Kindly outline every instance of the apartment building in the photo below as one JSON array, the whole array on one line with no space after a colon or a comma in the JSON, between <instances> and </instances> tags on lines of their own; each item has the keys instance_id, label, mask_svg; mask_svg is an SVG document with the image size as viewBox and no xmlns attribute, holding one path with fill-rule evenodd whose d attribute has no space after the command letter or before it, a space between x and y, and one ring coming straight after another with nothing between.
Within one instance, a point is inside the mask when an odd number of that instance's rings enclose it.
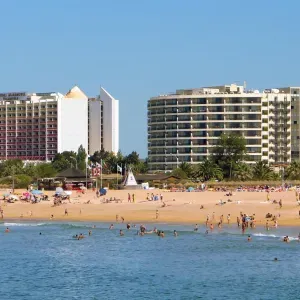
<instances>
[{"instance_id":1,"label":"apartment building","mask_svg":"<svg viewBox=\"0 0 300 300\"><path fill-rule=\"evenodd\" d=\"M96 151L103 149L107 151L117 153L119 150L119 101L112 97L102 86L100 90L100 95L95 98L90 98L89 101L89 153L92 154Z\"/></svg>"},{"instance_id":2,"label":"apartment building","mask_svg":"<svg viewBox=\"0 0 300 300\"><path fill-rule=\"evenodd\" d=\"M268 89L263 92L255 91L246 91L243 86L233 84L223 86L205 87L197 89L178 90L173 94L162 95L151 98L148 102L148 152L150 171L169 171L177 167L182 161L194 164L199 163L209 156L218 139L222 133L236 133L245 137L249 164L259 160L265 160L274 165L286 164L290 162L293 154L293 159L300 155L298 145L294 144L294 152L292 152L292 134L299 137L300 133L299 127L295 127L293 132L291 128L292 122L299 122L295 114L297 110L292 108L291 104L292 96L291 91L297 91L299 96L299 90L278 89Z\"/></svg>"},{"instance_id":3,"label":"apartment building","mask_svg":"<svg viewBox=\"0 0 300 300\"><path fill-rule=\"evenodd\" d=\"M75 86L65 95L56 92L42 93L28 93L24 92L12 93L4 93L0 94L0 160L19 158L23 160L38 161L51 161L57 153L65 151L77 151L80 144L86 149L90 148L94 151L99 150L106 145L103 141L103 136L108 139L108 134L117 132L116 136L109 138L115 142L113 146L118 148L118 111L114 114L115 110L109 114L114 117L113 121L103 124L105 110L103 110L104 102L100 100L89 101L88 97L82 92L78 86ZM110 131L111 123L115 126L115 131ZM109 128L105 134L105 128Z\"/></svg>"}]
</instances>

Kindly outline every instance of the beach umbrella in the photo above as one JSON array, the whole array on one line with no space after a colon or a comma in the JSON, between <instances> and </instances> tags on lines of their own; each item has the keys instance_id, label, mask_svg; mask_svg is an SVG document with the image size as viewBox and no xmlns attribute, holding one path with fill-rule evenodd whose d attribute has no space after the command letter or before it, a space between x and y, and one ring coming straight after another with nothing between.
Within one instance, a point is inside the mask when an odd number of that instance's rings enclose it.
<instances>
[{"instance_id":1,"label":"beach umbrella","mask_svg":"<svg viewBox=\"0 0 300 300\"><path fill-rule=\"evenodd\" d=\"M43 192L39 190L33 190L31 193L34 195L39 195L43 194Z\"/></svg>"},{"instance_id":2,"label":"beach umbrella","mask_svg":"<svg viewBox=\"0 0 300 300\"><path fill-rule=\"evenodd\" d=\"M101 196L106 195L107 192L106 189L102 188L99 190Z\"/></svg>"},{"instance_id":3,"label":"beach umbrella","mask_svg":"<svg viewBox=\"0 0 300 300\"><path fill-rule=\"evenodd\" d=\"M58 187L57 186L56 191L55 193L58 194L62 194L64 192L62 187Z\"/></svg>"}]
</instances>

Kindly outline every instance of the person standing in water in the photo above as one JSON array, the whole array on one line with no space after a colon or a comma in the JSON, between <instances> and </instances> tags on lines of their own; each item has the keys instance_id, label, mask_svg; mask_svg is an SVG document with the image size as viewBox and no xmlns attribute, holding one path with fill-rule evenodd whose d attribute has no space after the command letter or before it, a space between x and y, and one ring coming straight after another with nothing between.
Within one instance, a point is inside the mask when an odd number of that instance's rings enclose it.
<instances>
[{"instance_id":1,"label":"person standing in water","mask_svg":"<svg viewBox=\"0 0 300 300\"><path fill-rule=\"evenodd\" d=\"M176 236L177 238L178 234L176 230L175 229L173 233L175 238Z\"/></svg>"},{"instance_id":2,"label":"person standing in water","mask_svg":"<svg viewBox=\"0 0 300 300\"><path fill-rule=\"evenodd\" d=\"M229 215L228 213L227 218L228 226L230 223L230 213Z\"/></svg>"},{"instance_id":3,"label":"person standing in water","mask_svg":"<svg viewBox=\"0 0 300 300\"><path fill-rule=\"evenodd\" d=\"M124 234L121 228L120 232L120 236L124 236Z\"/></svg>"},{"instance_id":4,"label":"person standing in water","mask_svg":"<svg viewBox=\"0 0 300 300\"><path fill-rule=\"evenodd\" d=\"M198 224L195 224L194 231L198 231Z\"/></svg>"}]
</instances>

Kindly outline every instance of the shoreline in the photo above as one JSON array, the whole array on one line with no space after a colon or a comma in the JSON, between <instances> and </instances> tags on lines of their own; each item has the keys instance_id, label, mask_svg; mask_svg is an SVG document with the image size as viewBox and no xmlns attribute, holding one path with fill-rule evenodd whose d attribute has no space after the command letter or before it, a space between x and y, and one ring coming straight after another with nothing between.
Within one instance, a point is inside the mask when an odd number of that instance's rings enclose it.
<instances>
[{"instance_id":1,"label":"shoreline","mask_svg":"<svg viewBox=\"0 0 300 300\"><path fill-rule=\"evenodd\" d=\"M121 190L117 191L111 190L105 197L105 199L115 198L123 201L118 203L113 202L107 203L103 203L104 197L97 198L94 192L90 191L83 195L73 194L70 202L66 202L58 206L53 206L52 192L46 192L51 200L33 204L18 201L14 203L5 204L1 201L1 207L4 213L4 219L0 219L0 222L7 222L11 221L24 222L90 222L116 223L116 216L118 215L120 224L122 216L124 219L124 224L128 223L143 224L141 223L155 224L160 223L193 226L197 224L205 227L205 221L209 215L210 220L209 223L217 224L221 215L225 218L223 224L227 226L227 216L230 215L230 222L231 226L237 226L237 218L241 212L248 215L255 215L255 222L256 226L265 226L267 221L266 216L269 213L278 218L278 226L300 226L300 207L296 201L295 196L295 192L291 191L278 193L270 193L270 202L267 202L267 193L256 193L238 192L229 197L225 195L225 192L213 192L189 193L167 192L160 190ZM147 201L146 197L152 193L163 196L163 200L153 201ZM280 209L278 204L272 204L273 200L278 201L281 199L284 206ZM135 195L135 202L128 202L128 194ZM227 202L223 205L219 205L220 200ZM270 219L268 219L270 227L274 224ZM66 209L69 215L64 216ZM158 212L158 218L155 217Z\"/></svg>"},{"instance_id":2,"label":"shoreline","mask_svg":"<svg viewBox=\"0 0 300 300\"><path fill-rule=\"evenodd\" d=\"M6 218L1 220L0 224L9 223L22 223L26 224L35 223L41 223L54 224L59 223L66 224L71 222L80 223L94 223L117 224L124 224L124 226L128 223L139 225L142 224L150 224L148 225L157 224L164 224L168 226L182 225L183 226L190 226L192 227L196 224L198 224L199 228L210 228L205 226L205 219L198 221L198 222L191 220L191 222L185 221L175 221L177 220L170 221L162 219L158 220L136 219L130 219L130 221L122 223L122 222L107 218L103 219L89 218L85 218L81 219L77 218L57 218L53 219L43 218L15 218ZM300 220L296 219L294 220L281 220L279 227L300 227ZM256 225L254 229L257 228L265 228L265 222L261 221L256 221ZM234 228L238 229L237 222L230 222L230 228ZM225 222L220 230L228 228L228 224L229 223ZM277 229L274 226L270 225L270 231ZM209 222L214 224L216 231L217 229L217 222Z\"/></svg>"}]
</instances>

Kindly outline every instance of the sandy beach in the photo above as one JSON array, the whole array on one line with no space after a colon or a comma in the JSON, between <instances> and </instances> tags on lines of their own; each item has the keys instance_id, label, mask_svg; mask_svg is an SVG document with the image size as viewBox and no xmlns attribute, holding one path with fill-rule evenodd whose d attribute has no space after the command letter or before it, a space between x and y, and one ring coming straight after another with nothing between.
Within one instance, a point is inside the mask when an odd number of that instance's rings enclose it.
<instances>
[{"instance_id":1,"label":"sandy beach","mask_svg":"<svg viewBox=\"0 0 300 300\"><path fill-rule=\"evenodd\" d=\"M114 191L112 190L104 197L97 198L95 192L89 190L83 195L73 192L71 199L71 203L65 203L59 206L53 207L53 192L46 192L49 196L50 201L45 201L35 204L19 202L5 204L1 200L1 206L4 212L4 221L10 219L30 220L64 221L91 221L116 222L116 215L124 218L124 222L140 223L143 222L148 223L152 222L161 223L204 224L208 215L215 214L215 223L218 222L220 215L224 215L224 222L227 222L226 215L231 214L231 223L236 225L236 219L240 212L251 215L255 213L257 225L265 225L266 221L265 215L268 213L278 216L278 225L290 225L295 226L300 225L299 211L300 207L296 201L294 191L284 192L274 192L270 193L270 202L267 202L267 192L234 192L232 197L225 196L226 192L171 192L159 190L129 190ZM162 194L166 206L162 207L162 201L147 201L147 193ZM103 198L112 198L122 199L122 203L102 203ZM128 203L128 193L135 194L135 203ZM280 209L278 204L272 204L271 200L282 200L284 206ZM220 199L227 203L223 205L217 205ZM156 210L158 210L158 217L156 220ZM69 213L65 216L65 208ZM20 194L23 191L16 191ZM84 204L89 201L91 204ZM51 215L55 216L52 220ZM202 204L204 208L200 209ZM229 198L232 202L228 202Z\"/></svg>"}]
</instances>

